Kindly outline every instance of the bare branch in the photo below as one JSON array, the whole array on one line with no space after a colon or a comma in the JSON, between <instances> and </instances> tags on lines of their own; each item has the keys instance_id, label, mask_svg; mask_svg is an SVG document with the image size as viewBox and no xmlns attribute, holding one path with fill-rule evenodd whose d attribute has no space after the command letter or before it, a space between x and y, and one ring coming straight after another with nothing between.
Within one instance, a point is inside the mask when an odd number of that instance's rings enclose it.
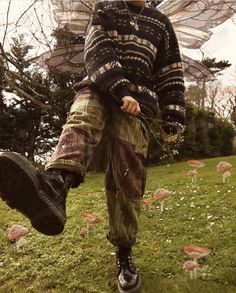
<instances>
[{"instance_id":1,"label":"bare branch","mask_svg":"<svg viewBox=\"0 0 236 293\"><path fill-rule=\"evenodd\" d=\"M36 96L43 98L47 98L45 96L35 91L31 86L32 86L32 82L30 82L15 72L8 70L6 73L9 77L11 81L13 76L14 80L16 79L20 81L25 85L28 85L28 89L33 92ZM33 85L39 86L39 84L35 83Z\"/></svg>"},{"instance_id":2,"label":"bare branch","mask_svg":"<svg viewBox=\"0 0 236 293\"><path fill-rule=\"evenodd\" d=\"M17 27L19 22L24 15L31 9L38 0L35 0L21 15L16 22L15 25Z\"/></svg>"},{"instance_id":3,"label":"bare branch","mask_svg":"<svg viewBox=\"0 0 236 293\"><path fill-rule=\"evenodd\" d=\"M11 0L9 0L7 11L6 19L6 23L5 30L3 38L3 45L4 45L7 33L9 22L9 16L11 4Z\"/></svg>"},{"instance_id":4,"label":"bare branch","mask_svg":"<svg viewBox=\"0 0 236 293\"><path fill-rule=\"evenodd\" d=\"M36 9L34 7L34 11L39 25L41 30L41 32L43 35L46 41L46 44L50 51L52 50L50 46L48 41L46 40L48 39L47 36L46 36L42 26L42 24L38 16Z\"/></svg>"},{"instance_id":5,"label":"bare branch","mask_svg":"<svg viewBox=\"0 0 236 293\"><path fill-rule=\"evenodd\" d=\"M40 109L47 110L47 111L51 109L51 106L49 105L47 105L39 101L34 97L27 93L16 85L17 84L11 84L11 86L9 87L5 87L0 85L0 88L8 92L11 92L15 90L16 92L32 102L32 103L40 108Z\"/></svg>"}]
</instances>

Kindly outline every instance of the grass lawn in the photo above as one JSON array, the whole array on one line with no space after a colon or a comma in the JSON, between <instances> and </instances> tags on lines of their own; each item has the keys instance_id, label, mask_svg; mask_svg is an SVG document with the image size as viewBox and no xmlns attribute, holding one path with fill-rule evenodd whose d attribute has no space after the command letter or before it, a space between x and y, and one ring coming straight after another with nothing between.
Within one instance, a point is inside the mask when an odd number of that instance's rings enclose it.
<instances>
[{"instance_id":1,"label":"grass lawn","mask_svg":"<svg viewBox=\"0 0 236 293\"><path fill-rule=\"evenodd\" d=\"M160 206L157 202L151 211L143 205L142 209L139 238L133 253L136 265L141 273L143 282L143 288L142 293L183 293L188 292L195 293L223 293L236 292L236 156L210 159L205 160L205 167L200 169L197 184L192 184L190 178L186 176L187 171L191 168L184 162L150 168L149 172L145 197L151 196L156 188L166 188L173 191L173 195L166 200L164 213L160 213ZM9 209L4 203L0 201L0 292L53 292L88 292L107 293L116 292L116 273L114 249L107 241L105 236L108 229L108 222L103 184L104 174L88 174L85 184L78 188L70 191L67 208L68 220L64 233L55 237L48 237L41 235L31 228L28 221L16 212ZM184 253L183 247L192 243L209 248L211 252L207 257L199 260L200 267L198 273L198 279L192 281L182 268L183 263L191 258ZM30 232L27 238L28 242L24 252L17 252L15 244L10 242L5 235L8 227L16 223L29 227ZM85 224L80 215L84 212L95 213L102 222L97 226L95 235L91 234L88 238L81 235L80 230ZM216 165L220 160L225 160L233 164L232 173L230 183L222 184L222 178L216 171Z\"/></svg>"}]
</instances>

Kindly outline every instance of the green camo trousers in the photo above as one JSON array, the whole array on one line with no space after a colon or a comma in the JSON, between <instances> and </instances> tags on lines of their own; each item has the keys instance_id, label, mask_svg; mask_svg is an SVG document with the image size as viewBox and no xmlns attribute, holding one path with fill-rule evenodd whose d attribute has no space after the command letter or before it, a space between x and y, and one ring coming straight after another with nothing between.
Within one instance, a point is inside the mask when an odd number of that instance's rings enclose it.
<instances>
[{"instance_id":1,"label":"green camo trousers","mask_svg":"<svg viewBox=\"0 0 236 293\"><path fill-rule=\"evenodd\" d=\"M109 107L105 106L98 95L87 87L80 90L77 94L73 103L66 123L63 128L58 144L45 169L55 168L64 169L75 172L84 176L91 160L96 146L100 141L105 125L108 129L109 136L109 162L105 182L110 231L107 236L112 245L129 247L135 244L139 221L140 206L140 202L144 192L146 177L146 169L144 165L144 161L147 152L148 136L145 125L140 120L133 116L128 115L115 106ZM107 112L109 112L109 118L107 119Z\"/></svg>"}]
</instances>

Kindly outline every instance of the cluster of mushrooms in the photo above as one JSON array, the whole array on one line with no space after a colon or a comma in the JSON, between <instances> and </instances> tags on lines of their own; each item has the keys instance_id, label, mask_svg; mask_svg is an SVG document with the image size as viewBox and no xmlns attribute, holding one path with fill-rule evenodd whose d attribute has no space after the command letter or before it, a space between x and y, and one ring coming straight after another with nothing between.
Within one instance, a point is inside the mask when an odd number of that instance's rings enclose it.
<instances>
[{"instance_id":1,"label":"cluster of mushrooms","mask_svg":"<svg viewBox=\"0 0 236 293\"><path fill-rule=\"evenodd\" d=\"M7 229L7 237L11 242L15 242L16 244L17 253L18 252L24 252L25 247L27 243L27 241L25 237L26 234L28 234L28 228L18 224L14 224L14 225Z\"/></svg>"},{"instance_id":2,"label":"cluster of mushrooms","mask_svg":"<svg viewBox=\"0 0 236 293\"><path fill-rule=\"evenodd\" d=\"M208 248L199 246L192 244L194 245L185 246L184 249L185 253L186 253L193 258L193 260L185 262L183 265L183 269L190 274L190 279L196 279L197 277L197 271L200 265L199 266L198 259L205 257L210 253L210 250Z\"/></svg>"},{"instance_id":3,"label":"cluster of mushrooms","mask_svg":"<svg viewBox=\"0 0 236 293\"><path fill-rule=\"evenodd\" d=\"M199 160L190 160L186 162L188 163L188 165L193 168L187 172L187 176L191 177L192 181L192 183L196 183L197 179L198 173L197 169L205 166L204 162L203 162ZM216 168L219 173L222 174L223 182L224 183L229 182L229 179L231 175L230 169L232 168L232 164L229 163L225 161L222 161L217 164Z\"/></svg>"}]
</instances>

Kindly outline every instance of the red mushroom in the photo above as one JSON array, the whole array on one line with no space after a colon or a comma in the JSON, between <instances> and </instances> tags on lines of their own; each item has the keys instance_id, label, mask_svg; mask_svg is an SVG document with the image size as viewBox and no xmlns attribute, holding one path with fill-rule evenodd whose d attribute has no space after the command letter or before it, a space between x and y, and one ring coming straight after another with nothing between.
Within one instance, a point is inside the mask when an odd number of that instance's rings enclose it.
<instances>
[{"instance_id":1,"label":"red mushroom","mask_svg":"<svg viewBox=\"0 0 236 293\"><path fill-rule=\"evenodd\" d=\"M173 192L166 190L168 189L160 188L156 190L153 197L154 199L160 202L161 206L161 212L163 212L164 208L164 202L172 193Z\"/></svg>"},{"instance_id":2,"label":"red mushroom","mask_svg":"<svg viewBox=\"0 0 236 293\"><path fill-rule=\"evenodd\" d=\"M190 170L187 172L187 176L191 177L192 179L193 184L195 181L196 183L198 173L197 170Z\"/></svg>"},{"instance_id":3,"label":"red mushroom","mask_svg":"<svg viewBox=\"0 0 236 293\"><path fill-rule=\"evenodd\" d=\"M229 163L225 161L222 161L218 163L216 167L217 167L217 171L222 174L223 179L223 183L225 183L228 177L228 182L229 180L229 176L230 178L231 174L229 170L232 168L232 164Z\"/></svg>"},{"instance_id":4,"label":"red mushroom","mask_svg":"<svg viewBox=\"0 0 236 293\"><path fill-rule=\"evenodd\" d=\"M80 233L82 235L85 237L88 237L88 229L86 227L82 227Z\"/></svg>"},{"instance_id":5,"label":"red mushroom","mask_svg":"<svg viewBox=\"0 0 236 293\"><path fill-rule=\"evenodd\" d=\"M196 168L200 168L205 166L205 163L199 160L188 160L187 162L189 165L190 166L194 168L196 171Z\"/></svg>"},{"instance_id":6,"label":"red mushroom","mask_svg":"<svg viewBox=\"0 0 236 293\"><path fill-rule=\"evenodd\" d=\"M101 221L97 218L96 218L90 222L90 225L92 225L94 229L94 237L95 235L95 226L99 224L100 222Z\"/></svg>"},{"instance_id":7,"label":"red mushroom","mask_svg":"<svg viewBox=\"0 0 236 293\"><path fill-rule=\"evenodd\" d=\"M211 251L207 248L198 246L193 244L194 245L185 246L184 249L185 253L186 253L194 258L194 261L197 265L198 261L197 260L202 257L203 257L207 256L210 252Z\"/></svg>"},{"instance_id":8,"label":"red mushroom","mask_svg":"<svg viewBox=\"0 0 236 293\"><path fill-rule=\"evenodd\" d=\"M24 246L25 246L27 242L24 236L28 233L28 228L25 227L20 225L19 225L16 224L11 227L7 229L7 236L10 241L15 242L16 242L17 251L19 252L22 251L24 252Z\"/></svg>"},{"instance_id":9,"label":"red mushroom","mask_svg":"<svg viewBox=\"0 0 236 293\"><path fill-rule=\"evenodd\" d=\"M96 215L94 214L87 213L83 213L82 216L83 219L90 221L92 221L96 219Z\"/></svg>"},{"instance_id":10,"label":"red mushroom","mask_svg":"<svg viewBox=\"0 0 236 293\"><path fill-rule=\"evenodd\" d=\"M25 227L20 225L19 225L16 224L11 227L7 229L7 236L9 240L14 242L15 241L16 241L28 233L28 228Z\"/></svg>"},{"instance_id":11,"label":"red mushroom","mask_svg":"<svg viewBox=\"0 0 236 293\"><path fill-rule=\"evenodd\" d=\"M82 216L82 217L87 223L87 236L89 236L89 225L93 223L97 220L97 216L94 214L87 213L83 213Z\"/></svg>"},{"instance_id":12,"label":"red mushroom","mask_svg":"<svg viewBox=\"0 0 236 293\"><path fill-rule=\"evenodd\" d=\"M153 202L155 201L155 198L151 197L147 197L149 198L144 198L143 201L143 203L149 207L149 210L151 210Z\"/></svg>"},{"instance_id":13,"label":"red mushroom","mask_svg":"<svg viewBox=\"0 0 236 293\"><path fill-rule=\"evenodd\" d=\"M184 263L182 268L187 272L189 272L190 276L190 279L196 279L197 277L197 270L196 270L199 265L193 261L188 261Z\"/></svg>"}]
</instances>

